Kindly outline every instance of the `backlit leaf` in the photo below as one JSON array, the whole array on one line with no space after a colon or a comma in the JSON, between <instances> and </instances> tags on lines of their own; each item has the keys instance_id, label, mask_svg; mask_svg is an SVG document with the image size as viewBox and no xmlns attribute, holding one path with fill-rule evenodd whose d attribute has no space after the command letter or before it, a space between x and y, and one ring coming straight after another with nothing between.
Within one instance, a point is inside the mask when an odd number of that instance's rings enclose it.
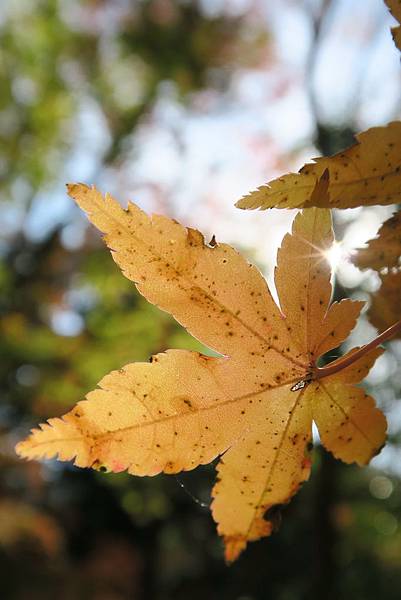
<instances>
[{"instance_id":1,"label":"backlit leaf","mask_svg":"<svg viewBox=\"0 0 401 600\"><path fill-rule=\"evenodd\" d=\"M401 212L394 215L383 224L380 229L377 236L369 241L367 247L359 250L353 259L354 264L362 269L369 268L379 270L388 267L394 267L398 266L401 253Z\"/></svg>"},{"instance_id":2,"label":"backlit leaf","mask_svg":"<svg viewBox=\"0 0 401 600\"><path fill-rule=\"evenodd\" d=\"M370 321L379 331L383 331L398 321L401 317L401 271L391 272L380 276L381 280L381 287L371 296L371 305L368 313Z\"/></svg>"},{"instance_id":3,"label":"backlit leaf","mask_svg":"<svg viewBox=\"0 0 401 600\"><path fill-rule=\"evenodd\" d=\"M317 384L313 382L307 390L306 394L311 403L314 419L318 428L322 444L338 458L347 463L355 462L360 465L366 464L371 456L372 448L379 448L383 442L382 432L378 425L379 413L374 404L374 400L361 389L351 384L357 383L368 374L377 357L382 354L383 349L375 349L347 369L326 378Z\"/></svg>"},{"instance_id":4,"label":"backlit leaf","mask_svg":"<svg viewBox=\"0 0 401 600\"><path fill-rule=\"evenodd\" d=\"M312 208L295 217L292 233L285 236L279 253L275 279L281 307L277 306L261 274L226 244L206 245L200 233L161 216L149 217L131 203L126 211L112 198L84 185L73 185L69 192L104 234L116 262L148 300L174 315L194 336L223 355L217 359L182 350L170 350L154 357L152 363L134 363L104 377L98 388L61 419L51 419L17 446L19 455L29 458L53 457L74 461L78 466L118 472L124 470L141 476L188 470L221 456L211 509L226 546L226 560L235 560L248 542L270 534L275 526L275 508L289 501L309 475L311 463L309 455L312 421L316 421L326 448L345 461L366 464L379 450L385 439L386 421L371 399L354 385L363 379L379 353L371 352L340 373L326 377L317 371L319 355L339 345L354 326L362 303L344 300L329 307L331 295L330 270L325 254L333 240L330 211Z\"/></svg>"},{"instance_id":5,"label":"backlit leaf","mask_svg":"<svg viewBox=\"0 0 401 600\"><path fill-rule=\"evenodd\" d=\"M239 200L237 207L245 209L290 208L297 208L313 206L331 208L350 208L369 205L387 205L401 202L401 122L393 122L383 127L374 127L356 136L357 142L349 148L330 157L315 158L315 162L304 165L298 173L289 173L262 186ZM324 182L328 188L328 197L324 194L313 194L316 187Z\"/></svg>"}]
</instances>

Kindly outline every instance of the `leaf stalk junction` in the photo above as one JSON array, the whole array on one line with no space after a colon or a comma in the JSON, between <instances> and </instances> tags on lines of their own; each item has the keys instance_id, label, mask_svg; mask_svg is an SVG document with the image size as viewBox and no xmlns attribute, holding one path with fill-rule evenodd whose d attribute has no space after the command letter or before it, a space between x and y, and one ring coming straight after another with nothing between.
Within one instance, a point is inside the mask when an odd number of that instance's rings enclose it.
<instances>
[{"instance_id":1,"label":"leaf stalk junction","mask_svg":"<svg viewBox=\"0 0 401 600\"><path fill-rule=\"evenodd\" d=\"M353 353L337 361L330 363L323 367L315 367L312 378L316 380L332 375L351 365L376 347L394 337L397 333L401 332L401 320L399 320L383 332L370 342L360 348Z\"/></svg>"}]
</instances>

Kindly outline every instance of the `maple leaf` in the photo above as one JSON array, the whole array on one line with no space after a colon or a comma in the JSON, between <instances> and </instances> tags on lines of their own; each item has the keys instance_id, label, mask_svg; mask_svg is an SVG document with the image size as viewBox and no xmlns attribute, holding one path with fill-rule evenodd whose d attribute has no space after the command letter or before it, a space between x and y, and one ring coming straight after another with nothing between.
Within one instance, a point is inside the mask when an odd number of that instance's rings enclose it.
<instances>
[{"instance_id":1,"label":"maple leaf","mask_svg":"<svg viewBox=\"0 0 401 600\"><path fill-rule=\"evenodd\" d=\"M311 462L308 450L313 419L318 426L322 442L338 459L365 465L385 442L386 419L362 389L355 386L366 374L382 350L376 348L362 354L356 349L324 370L317 367L318 357L341 343L355 323L363 303L346 300L331 305L330 269L324 254L333 242L330 211L310 208L295 218L291 235L286 235L279 251L275 280L281 307L277 306L261 273L227 244L205 245L202 234L159 215L148 216L132 203L125 211L109 194L104 197L95 189L81 184L69 186L69 192L102 232L116 262L147 299L170 313L197 338L223 356L211 357L183 350L172 350L156 355L150 363L133 363L107 375L87 397L63 417L49 420L16 447L19 455L28 458L57 457L61 460L74 460L76 465L146 476L192 469L220 456L217 482L213 490L212 514L225 541L227 561L234 561L249 541L271 534L274 524L271 508L286 503L310 474Z\"/></svg>"},{"instance_id":2,"label":"maple leaf","mask_svg":"<svg viewBox=\"0 0 401 600\"><path fill-rule=\"evenodd\" d=\"M276 179L245 196L237 202L236 206L243 209L292 208L309 207L313 206L331 208L350 208L361 206L397 203L401 201L401 122L392 122L384 127L374 127L356 136L357 143L330 157L315 158L315 162L304 165L298 173L290 173ZM326 185L329 194L312 194L318 185Z\"/></svg>"},{"instance_id":3,"label":"maple leaf","mask_svg":"<svg viewBox=\"0 0 401 600\"><path fill-rule=\"evenodd\" d=\"M353 258L354 264L362 269L371 268L381 272L380 276L381 286L371 297L371 305L368 311L369 320L379 331L387 329L401 318L401 273L400 269L401 243L401 213L399 212L383 223L376 237L370 240L366 248L361 248ZM398 332L397 337L401 336Z\"/></svg>"},{"instance_id":4,"label":"maple leaf","mask_svg":"<svg viewBox=\"0 0 401 600\"><path fill-rule=\"evenodd\" d=\"M391 13L396 20L401 24L401 0L385 0L388 7ZM401 50L401 26L399 25L391 29L394 42L398 49Z\"/></svg>"},{"instance_id":5,"label":"maple leaf","mask_svg":"<svg viewBox=\"0 0 401 600\"><path fill-rule=\"evenodd\" d=\"M399 261L401 254L401 211L383 223L378 233L378 236L369 241L367 247L358 250L357 254L352 258L355 265L362 269L371 268L379 271L384 268L395 267L399 266Z\"/></svg>"},{"instance_id":6,"label":"maple leaf","mask_svg":"<svg viewBox=\"0 0 401 600\"><path fill-rule=\"evenodd\" d=\"M371 296L371 305L368 312L369 319L374 326L380 331L387 329L401 318L401 271L396 271L381 275L380 274L381 284L380 288ZM401 331L396 335L399 339L401 336Z\"/></svg>"}]
</instances>

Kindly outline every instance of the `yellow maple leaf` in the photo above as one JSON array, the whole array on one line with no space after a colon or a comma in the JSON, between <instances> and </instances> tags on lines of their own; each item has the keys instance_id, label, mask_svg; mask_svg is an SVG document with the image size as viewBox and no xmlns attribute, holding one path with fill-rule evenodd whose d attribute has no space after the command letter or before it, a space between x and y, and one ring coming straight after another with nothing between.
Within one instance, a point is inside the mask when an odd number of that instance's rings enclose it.
<instances>
[{"instance_id":1,"label":"yellow maple leaf","mask_svg":"<svg viewBox=\"0 0 401 600\"><path fill-rule=\"evenodd\" d=\"M371 305L368 312L369 318L372 324L380 331L387 329L401 318L401 271L390 272L380 276L381 282L381 287L371 296ZM401 335L401 331L397 334L398 339Z\"/></svg>"},{"instance_id":2,"label":"yellow maple leaf","mask_svg":"<svg viewBox=\"0 0 401 600\"><path fill-rule=\"evenodd\" d=\"M378 270L385 268L398 267L401 254L401 212L398 212L382 224L377 236L369 241L367 247L359 250L353 258L353 263L361 269L370 268Z\"/></svg>"},{"instance_id":3,"label":"yellow maple leaf","mask_svg":"<svg viewBox=\"0 0 401 600\"><path fill-rule=\"evenodd\" d=\"M388 7L391 13L396 20L401 24L401 0L385 0ZM399 25L391 29L394 42L398 49L401 50L401 26Z\"/></svg>"},{"instance_id":4,"label":"yellow maple leaf","mask_svg":"<svg viewBox=\"0 0 401 600\"><path fill-rule=\"evenodd\" d=\"M384 127L374 127L356 136L357 143L330 157L315 158L315 162L304 165L298 173L290 173L276 179L245 196L237 202L236 206L243 209L292 208L309 207L313 206L331 208L351 208L359 206L376 205L380 204L385 205L401 202L401 122L392 122ZM316 187L323 184L327 187L328 194L312 194Z\"/></svg>"},{"instance_id":5,"label":"yellow maple leaf","mask_svg":"<svg viewBox=\"0 0 401 600\"><path fill-rule=\"evenodd\" d=\"M269 508L286 503L309 476L311 462L308 450L313 419L318 427L325 447L341 460L365 465L384 443L387 422L370 397L354 384L362 380L382 350L376 348L362 355L352 350L345 369L333 362L327 372L317 367L318 357L341 343L356 322L362 303L349 300L331 304L330 268L324 254L333 242L330 211L314 208L296 216L291 235L286 235L279 252L275 279L281 307L277 306L261 273L226 244L206 245L201 234L161 215L148 216L132 203L125 211L109 194L104 197L95 189L81 184L69 186L70 193L104 235L115 261L149 301L169 312L197 338L223 356L214 358L183 350L172 350L156 355L150 363L133 363L107 375L93 391L64 417L49 420L16 447L19 455L28 458L57 457L61 460L73 460L77 466L100 468L116 472L124 470L136 475L152 475L192 469L221 456L211 509L220 535L224 537L227 561L234 561L249 541L271 534L274 519L269 518Z\"/></svg>"}]
</instances>

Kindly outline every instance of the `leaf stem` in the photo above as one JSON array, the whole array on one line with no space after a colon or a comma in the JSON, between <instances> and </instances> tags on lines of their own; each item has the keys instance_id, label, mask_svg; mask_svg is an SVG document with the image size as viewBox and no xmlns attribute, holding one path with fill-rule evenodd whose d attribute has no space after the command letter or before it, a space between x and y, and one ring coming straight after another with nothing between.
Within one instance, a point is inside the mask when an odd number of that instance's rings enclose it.
<instances>
[{"instance_id":1,"label":"leaf stem","mask_svg":"<svg viewBox=\"0 0 401 600\"><path fill-rule=\"evenodd\" d=\"M313 379L319 379L336 373L351 365L365 355L371 350L383 343L389 340L401 331L401 319L383 332L373 340L360 348L353 353L343 359L327 365L323 367L315 369L314 375Z\"/></svg>"}]
</instances>

